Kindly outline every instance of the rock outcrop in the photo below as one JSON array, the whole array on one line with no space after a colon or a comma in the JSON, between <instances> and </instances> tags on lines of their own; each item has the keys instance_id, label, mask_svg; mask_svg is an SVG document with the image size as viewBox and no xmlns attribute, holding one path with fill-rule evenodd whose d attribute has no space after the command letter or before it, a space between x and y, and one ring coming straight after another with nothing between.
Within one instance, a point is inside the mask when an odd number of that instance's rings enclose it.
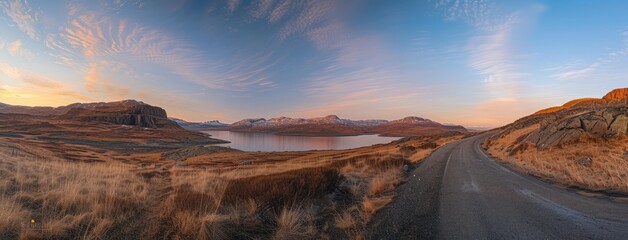
<instances>
[{"instance_id":1,"label":"rock outcrop","mask_svg":"<svg viewBox=\"0 0 628 240\"><path fill-rule=\"evenodd\" d=\"M103 122L121 125L126 125L149 128L175 127L179 127L176 123L168 119L165 110L161 108L152 106L145 104L139 104L130 106L122 105L106 106L94 107L93 109L87 108L72 108L60 118L73 119L84 122Z\"/></svg>"},{"instance_id":2,"label":"rock outcrop","mask_svg":"<svg viewBox=\"0 0 628 240\"><path fill-rule=\"evenodd\" d=\"M501 138L514 132L521 129L532 128L536 125L538 128L519 138L515 144L523 144L527 142L533 143L537 148L541 150L578 141L585 135L594 138L613 138L628 134L628 88L614 90L605 95L602 99L593 99L593 98L573 100L559 107L549 108L518 120L510 125L504 127L501 132L491 139Z\"/></svg>"},{"instance_id":3,"label":"rock outcrop","mask_svg":"<svg viewBox=\"0 0 628 240\"><path fill-rule=\"evenodd\" d=\"M628 134L628 107L620 108L611 107L601 110L588 112L574 116L557 119L550 117L541 122L539 129L529 134L525 140L535 143L538 148L542 149L576 141L585 133L597 137L615 137Z\"/></svg>"}]
</instances>

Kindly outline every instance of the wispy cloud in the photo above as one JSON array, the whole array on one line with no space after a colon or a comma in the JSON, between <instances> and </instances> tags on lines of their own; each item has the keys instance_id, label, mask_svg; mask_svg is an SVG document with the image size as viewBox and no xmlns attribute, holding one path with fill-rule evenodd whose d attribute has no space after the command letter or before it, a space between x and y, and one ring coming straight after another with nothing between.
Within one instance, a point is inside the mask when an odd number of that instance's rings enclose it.
<instances>
[{"instance_id":1,"label":"wispy cloud","mask_svg":"<svg viewBox=\"0 0 628 240\"><path fill-rule=\"evenodd\" d=\"M0 71L10 78L20 81L33 87L42 88L53 90L57 90L69 87L68 85L60 81L51 79L44 76L19 69L4 63L0 63Z\"/></svg>"},{"instance_id":2,"label":"wispy cloud","mask_svg":"<svg viewBox=\"0 0 628 240\"><path fill-rule=\"evenodd\" d=\"M623 38L623 44L621 47L609 50L604 54L588 65L584 65L580 59L580 61L568 63L560 66L546 69L548 71L556 72L552 76L552 77L559 80L578 79L589 77L601 68L612 64L617 61L622 57L628 56L628 31L625 31L620 34Z\"/></svg>"},{"instance_id":3,"label":"wispy cloud","mask_svg":"<svg viewBox=\"0 0 628 240\"><path fill-rule=\"evenodd\" d=\"M540 5L535 6L517 11L508 15L500 21L490 25L483 24L481 28L479 28L480 34L472 38L468 47L469 51L470 66L478 71L484 78L483 82L488 88L496 93L503 94L504 91L511 96L518 93L521 83L521 79L528 74L521 71L518 61L523 55L515 51L515 46L517 38L528 25L535 20L539 13L544 10L544 6Z\"/></svg>"},{"instance_id":4,"label":"wispy cloud","mask_svg":"<svg viewBox=\"0 0 628 240\"><path fill-rule=\"evenodd\" d=\"M88 90L93 93L104 92L107 96L112 97L119 98L117 99L128 97L129 91L127 87L120 86L119 84L112 84L108 78L106 74L104 74L105 70L108 72L115 72L115 69L112 69L110 64L106 61L99 61L90 63L86 73L85 80L86 80L85 85Z\"/></svg>"},{"instance_id":5,"label":"wispy cloud","mask_svg":"<svg viewBox=\"0 0 628 240\"><path fill-rule=\"evenodd\" d=\"M10 86L8 85L0 86L3 90L0 91L0 95L8 98L27 99L45 100L45 97L53 96L56 100L53 101L57 102L59 96L70 99L70 101L85 100L91 100L91 98L85 96L71 89L71 85L65 82L58 80L36 73L15 67L5 63L0 63L0 75L4 74L10 79L14 80L22 84L16 84L19 86ZM50 99L48 99L46 104L51 104Z\"/></svg>"},{"instance_id":6,"label":"wispy cloud","mask_svg":"<svg viewBox=\"0 0 628 240\"><path fill-rule=\"evenodd\" d=\"M493 5L490 0L436 0L434 3L434 7L441 12L446 19L451 20L462 20L472 25L477 28L484 29L490 29L495 26L495 22L493 22L496 17Z\"/></svg>"},{"instance_id":7,"label":"wispy cloud","mask_svg":"<svg viewBox=\"0 0 628 240\"><path fill-rule=\"evenodd\" d=\"M257 59L248 61L238 59L239 64L222 60L218 62L211 62L203 52L179 39L166 33L121 20L113 20L108 17L92 12L84 12L77 15L62 32L48 35L45 42L47 47L54 50L59 63L66 64L70 66L83 65L79 67L87 71L95 61L123 57L129 61L138 60L148 63L156 64L180 76L185 80L210 88L230 88L243 89L253 87L273 87L273 83L265 72L268 66L272 64L272 58L267 58L268 62L260 63Z\"/></svg>"},{"instance_id":8,"label":"wispy cloud","mask_svg":"<svg viewBox=\"0 0 628 240\"><path fill-rule=\"evenodd\" d=\"M240 0L227 0L227 5L228 9L232 12L235 11L235 10L238 6L240 4Z\"/></svg>"},{"instance_id":9,"label":"wispy cloud","mask_svg":"<svg viewBox=\"0 0 628 240\"><path fill-rule=\"evenodd\" d=\"M336 3L335 1L321 0L316 1L305 1L301 7L300 5L300 11L296 14L294 19L289 19L279 32L279 37L282 41L296 34L305 33L317 24L330 19L334 10L339 8L334 7Z\"/></svg>"},{"instance_id":10,"label":"wispy cloud","mask_svg":"<svg viewBox=\"0 0 628 240\"><path fill-rule=\"evenodd\" d=\"M516 29L513 23L505 26L498 30L490 32L486 35L478 36L473 38L469 47L470 55L470 66L478 71L484 76L484 83L489 86L497 84L514 83L526 74L518 71L518 64L515 63L513 57L515 54L512 50L512 43Z\"/></svg>"},{"instance_id":11,"label":"wispy cloud","mask_svg":"<svg viewBox=\"0 0 628 240\"><path fill-rule=\"evenodd\" d=\"M291 6L292 2L291 0L284 0L280 2L279 2L269 15L268 20L270 23L274 23L278 21L283 18L283 16L287 13Z\"/></svg>"},{"instance_id":12,"label":"wispy cloud","mask_svg":"<svg viewBox=\"0 0 628 240\"><path fill-rule=\"evenodd\" d=\"M253 4L252 4L250 8L251 14L252 15L256 18L266 18L270 13L273 9L274 0L258 0Z\"/></svg>"},{"instance_id":13,"label":"wispy cloud","mask_svg":"<svg viewBox=\"0 0 628 240\"><path fill-rule=\"evenodd\" d=\"M37 16L28 4L28 1L14 0L16 1L8 1L0 3L0 5L3 9L5 14L11 18L12 20L20 30L27 34L30 38L35 39L37 38L37 32L35 26L37 20Z\"/></svg>"},{"instance_id":14,"label":"wispy cloud","mask_svg":"<svg viewBox=\"0 0 628 240\"><path fill-rule=\"evenodd\" d=\"M599 66L599 63L596 62L586 67L578 69L575 69L569 70L553 75L554 78L563 80L570 79L574 79L586 77L593 73Z\"/></svg>"},{"instance_id":15,"label":"wispy cloud","mask_svg":"<svg viewBox=\"0 0 628 240\"><path fill-rule=\"evenodd\" d=\"M18 56L27 57L29 58L33 56L33 53L30 51L22 47L22 43L20 40L16 40L6 45L8 53L13 56Z\"/></svg>"}]
</instances>

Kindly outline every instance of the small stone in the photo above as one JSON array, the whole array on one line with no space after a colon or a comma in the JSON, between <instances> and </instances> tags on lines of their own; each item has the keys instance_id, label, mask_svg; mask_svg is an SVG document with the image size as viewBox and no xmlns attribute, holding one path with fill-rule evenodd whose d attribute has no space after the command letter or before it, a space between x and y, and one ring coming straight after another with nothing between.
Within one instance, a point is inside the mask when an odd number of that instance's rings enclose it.
<instances>
[{"instance_id":1,"label":"small stone","mask_svg":"<svg viewBox=\"0 0 628 240\"><path fill-rule=\"evenodd\" d=\"M583 157L578 159L577 158L576 163L583 166L590 167L592 166L592 159L589 157Z\"/></svg>"},{"instance_id":2,"label":"small stone","mask_svg":"<svg viewBox=\"0 0 628 240\"><path fill-rule=\"evenodd\" d=\"M408 172L409 168L409 167L407 164L403 166L403 170L404 172Z\"/></svg>"}]
</instances>

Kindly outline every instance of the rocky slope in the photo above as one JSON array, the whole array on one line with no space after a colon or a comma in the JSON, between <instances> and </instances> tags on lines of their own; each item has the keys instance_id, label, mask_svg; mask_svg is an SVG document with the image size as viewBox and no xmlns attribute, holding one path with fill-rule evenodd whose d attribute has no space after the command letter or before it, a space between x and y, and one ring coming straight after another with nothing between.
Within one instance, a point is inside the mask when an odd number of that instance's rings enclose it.
<instances>
[{"instance_id":1,"label":"rocky slope","mask_svg":"<svg viewBox=\"0 0 628 240\"><path fill-rule=\"evenodd\" d=\"M537 126L537 127L523 138L523 136L518 143L529 142L534 144L537 148L542 149L561 145L571 143L578 140L585 135L597 138L610 138L628 134L628 88L616 89L610 92L601 99L590 98L573 100L559 107L555 107L542 110L530 116L521 119L503 128L502 132L495 137L502 137L508 135L517 130Z\"/></svg>"},{"instance_id":2,"label":"rocky slope","mask_svg":"<svg viewBox=\"0 0 628 240\"><path fill-rule=\"evenodd\" d=\"M573 100L559 107L549 108L518 120L511 124L501 128L499 132L485 142L484 146L490 154L530 173L539 176L570 186L600 191L628 193L628 177L625 173L628 169L624 163L628 158L628 88L612 90L607 95L600 99L590 98Z\"/></svg>"},{"instance_id":3,"label":"rocky slope","mask_svg":"<svg viewBox=\"0 0 628 240\"><path fill-rule=\"evenodd\" d=\"M451 131L462 132L468 131L463 126L447 126L427 119L416 117L408 117L401 119L392 121L382 120L358 120L342 119L335 115L328 116L308 119L300 118L278 117L269 119L259 118L244 119L229 125L217 124L211 125L198 123L193 124L183 121L176 121L181 126L189 129L202 130L207 130L212 129L247 132L264 132L285 135L331 136L344 135L379 134L389 136L407 136L426 135Z\"/></svg>"}]
</instances>

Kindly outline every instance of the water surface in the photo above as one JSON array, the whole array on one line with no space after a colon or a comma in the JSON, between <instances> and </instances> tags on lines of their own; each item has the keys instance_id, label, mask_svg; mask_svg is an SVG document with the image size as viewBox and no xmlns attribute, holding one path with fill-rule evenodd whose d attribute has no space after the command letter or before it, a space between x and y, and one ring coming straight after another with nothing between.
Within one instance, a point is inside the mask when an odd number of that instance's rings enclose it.
<instances>
[{"instance_id":1,"label":"water surface","mask_svg":"<svg viewBox=\"0 0 628 240\"><path fill-rule=\"evenodd\" d=\"M232 143L224 144L216 144L220 146L229 146L236 149L247 151L296 151L319 150L338 150L355 148L377 144L386 143L399 139L398 137L383 137L376 135L342 136L326 137L287 136L278 135L267 133L232 132L227 131L204 131L214 138L230 141Z\"/></svg>"}]
</instances>

